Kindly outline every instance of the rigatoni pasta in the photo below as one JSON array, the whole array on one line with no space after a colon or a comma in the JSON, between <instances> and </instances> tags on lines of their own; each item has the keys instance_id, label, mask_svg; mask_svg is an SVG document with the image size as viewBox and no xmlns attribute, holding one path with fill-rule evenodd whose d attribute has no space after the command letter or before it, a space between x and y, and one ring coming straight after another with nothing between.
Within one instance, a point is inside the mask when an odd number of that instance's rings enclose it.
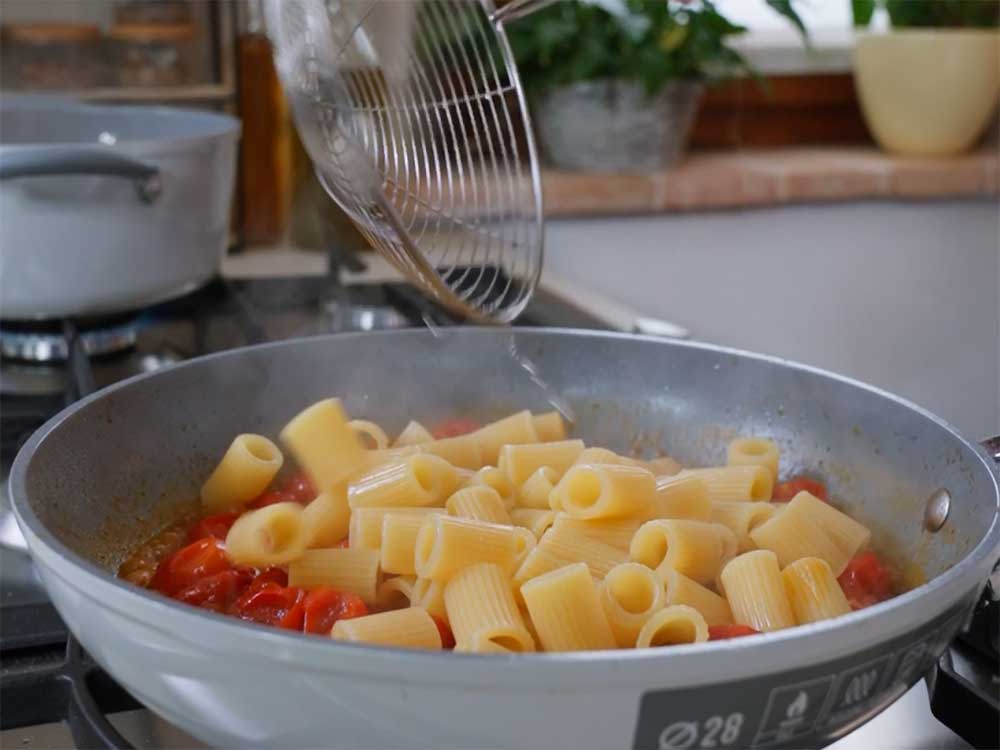
<instances>
[{"instance_id":1,"label":"rigatoni pasta","mask_svg":"<svg viewBox=\"0 0 1000 750\"><path fill-rule=\"evenodd\" d=\"M442 646L440 632L435 622L425 610L419 607L411 607L338 621L332 628L331 637L337 640L383 645L405 648L440 650Z\"/></svg>"},{"instance_id":2,"label":"rigatoni pasta","mask_svg":"<svg viewBox=\"0 0 1000 750\"><path fill-rule=\"evenodd\" d=\"M379 574L379 554L371 550L334 548L310 550L305 551L288 565L288 582L290 586L306 589L321 587L331 587L356 594L367 604L375 604Z\"/></svg>"},{"instance_id":3,"label":"rigatoni pasta","mask_svg":"<svg viewBox=\"0 0 1000 750\"><path fill-rule=\"evenodd\" d=\"M275 444L263 436L251 434L241 434L234 439L221 460L201 488L201 501L207 511L216 512L240 508L263 492L273 480L283 465L283 456Z\"/></svg>"},{"instance_id":4,"label":"rigatoni pasta","mask_svg":"<svg viewBox=\"0 0 1000 750\"><path fill-rule=\"evenodd\" d=\"M120 575L185 602L249 620L355 642L511 656L533 651L668 647L785 628L834 617L888 597L896 584L870 550L871 530L826 501L826 487L803 476L776 485L781 458L775 442L762 437L742 437L729 443L726 467L684 468L671 457L643 460L569 438L561 415L520 412L479 428L462 417L432 430L410 421L393 442L378 422L348 417L339 399L326 399L306 409L290 421L280 436L304 473L284 475L281 451L263 435L238 435L201 489L202 508L210 514L170 538L188 542L176 552L140 552L121 566Z\"/></svg>"},{"instance_id":5,"label":"rigatoni pasta","mask_svg":"<svg viewBox=\"0 0 1000 750\"><path fill-rule=\"evenodd\" d=\"M521 587L521 593L543 648L548 651L594 650L615 648L616 644L613 633L602 608L598 592L587 566L583 562L565 566L533 579Z\"/></svg>"}]
</instances>

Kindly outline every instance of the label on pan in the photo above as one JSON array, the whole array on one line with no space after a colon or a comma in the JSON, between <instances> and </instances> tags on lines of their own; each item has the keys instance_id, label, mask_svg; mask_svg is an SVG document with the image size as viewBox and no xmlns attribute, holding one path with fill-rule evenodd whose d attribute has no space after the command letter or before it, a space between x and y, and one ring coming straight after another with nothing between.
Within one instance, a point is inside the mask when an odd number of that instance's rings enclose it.
<instances>
[{"instance_id":1,"label":"label on pan","mask_svg":"<svg viewBox=\"0 0 1000 750\"><path fill-rule=\"evenodd\" d=\"M934 664L969 611L969 605L964 604L906 634L850 656L796 670L717 685L646 692L642 695L633 746L634 750L707 750L713 748L747 748L822 747L864 723L902 695Z\"/></svg>"}]
</instances>

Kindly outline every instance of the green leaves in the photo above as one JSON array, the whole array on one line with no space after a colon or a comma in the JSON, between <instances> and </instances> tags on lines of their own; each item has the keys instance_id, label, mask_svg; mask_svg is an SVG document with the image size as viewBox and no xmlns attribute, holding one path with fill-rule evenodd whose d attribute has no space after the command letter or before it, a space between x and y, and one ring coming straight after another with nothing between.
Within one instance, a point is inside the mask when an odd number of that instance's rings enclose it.
<instances>
[{"instance_id":1,"label":"green leaves","mask_svg":"<svg viewBox=\"0 0 1000 750\"><path fill-rule=\"evenodd\" d=\"M766 0L767 4L773 9L792 23L798 30L802 36L804 41L808 42L809 38L807 29L801 18L793 7L791 0Z\"/></svg>"},{"instance_id":2,"label":"green leaves","mask_svg":"<svg viewBox=\"0 0 1000 750\"><path fill-rule=\"evenodd\" d=\"M539 88L605 78L619 78L640 82L650 95L672 80L718 80L751 73L745 60L728 45L730 39L746 31L722 15L709 0L564 0L526 17L507 28L508 34L523 79L529 87ZM789 0L767 0L768 4L795 24L805 34L805 28Z\"/></svg>"}]
</instances>

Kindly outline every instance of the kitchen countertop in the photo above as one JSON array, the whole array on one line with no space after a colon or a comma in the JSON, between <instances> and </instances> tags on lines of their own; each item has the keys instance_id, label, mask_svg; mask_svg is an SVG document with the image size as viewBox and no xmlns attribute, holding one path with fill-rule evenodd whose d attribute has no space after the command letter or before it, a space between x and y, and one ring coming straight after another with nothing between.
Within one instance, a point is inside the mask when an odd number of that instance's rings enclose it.
<instances>
[{"instance_id":1,"label":"kitchen countertop","mask_svg":"<svg viewBox=\"0 0 1000 750\"><path fill-rule=\"evenodd\" d=\"M634 173L595 174L542 170L546 217L664 213L717 209L747 208L802 203L898 199L903 200L998 196L1000 192L1000 148L994 143L968 154L944 158L910 157L887 154L873 147L855 146L765 149L691 153L674 168L644 174Z\"/></svg>"}]
</instances>

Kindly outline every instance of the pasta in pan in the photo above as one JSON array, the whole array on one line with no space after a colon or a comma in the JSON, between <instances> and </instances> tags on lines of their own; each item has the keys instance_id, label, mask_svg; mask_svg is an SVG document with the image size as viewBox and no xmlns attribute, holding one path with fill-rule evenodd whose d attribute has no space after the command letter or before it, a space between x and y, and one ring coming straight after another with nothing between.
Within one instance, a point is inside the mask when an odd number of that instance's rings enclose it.
<instances>
[{"instance_id":1,"label":"pasta in pan","mask_svg":"<svg viewBox=\"0 0 1000 750\"><path fill-rule=\"evenodd\" d=\"M891 572L870 549L871 530L828 501L824 485L799 476L780 483L781 452L775 441L755 436L731 441L724 466L684 467L668 456L644 462L571 437L560 414L523 411L479 427L464 419L434 430L412 420L394 437L375 422L350 418L340 400L333 398L314 404L290 420L279 439L302 472L287 474L282 448L262 435L237 435L201 488L202 518L170 533L177 542L166 548L163 533L121 566L120 575L185 603L261 623L347 641L410 648L496 654L624 648L662 648L778 630L836 617L893 596L899 588Z\"/></svg>"}]
</instances>

